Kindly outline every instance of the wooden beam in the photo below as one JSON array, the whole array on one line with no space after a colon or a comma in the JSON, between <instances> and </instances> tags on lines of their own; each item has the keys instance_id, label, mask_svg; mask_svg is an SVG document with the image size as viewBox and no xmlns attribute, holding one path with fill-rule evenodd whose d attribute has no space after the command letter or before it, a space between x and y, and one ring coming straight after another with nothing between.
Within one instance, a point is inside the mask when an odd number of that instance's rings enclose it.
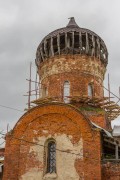
<instances>
[{"instance_id":1,"label":"wooden beam","mask_svg":"<svg viewBox=\"0 0 120 180\"><path fill-rule=\"evenodd\" d=\"M72 47L74 50L74 32L72 32Z\"/></svg>"},{"instance_id":2,"label":"wooden beam","mask_svg":"<svg viewBox=\"0 0 120 180\"><path fill-rule=\"evenodd\" d=\"M92 54L90 55L95 56L95 38L93 34L92 37L92 45L93 43Z\"/></svg>"},{"instance_id":3,"label":"wooden beam","mask_svg":"<svg viewBox=\"0 0 120 180\"><path fill-rule=\"evenodd\" d=\"M113 141L109 139L104 138L104 141L116 146L117 144L120 148L120 144L119 146L113 139Z\"/></svg>"},{"instance_id":4,"label":"wooden beam","mask_svg":"<svg viewBox=\"0 0 120 180\"><path fill-rule=\"evenodd\" d=\"M103 161L116 161L116 159L105 159L104 157ZM120 161L120 159L117 160Z\"/></svg>"},{"instance_id":5,"label":"wooden beam","mask_svg":"<svg viewBox=\"0 0 120 180\"><path fill-rule=\"evenodd\" d=\"M67 31L65 34L65 47L66 49L68 45L67 36Z\"/></svg>"},{"instance_id":6,"label":"wooden beam","mask_svg":"<svg viewBox=\"0 0 120 180\"><path fill-rule=\"evenodd\" d=\"M47 42L48 41L44 40L44 46L45 56L48 57L47 48Z\"/></svg>"},{"instance_id":7,"label":"wooden beam","mask_svg":"<svg viewBox=\"0 0 120 180\"><path fill-rule=\"evenodd\" d=\"M80 31L79 34L79 43L80 51L80 55L82 52L82 35Z\"/></svg>"},{"instance_id":8,"label":"wooden beam","mask_svg":"<svg viewBox=\"0 0 120 180\"><path fill-rule=\"evenodd\" d=\"M97 56L100 60L100 42L98 37L96 41L97 41Z\"/></svg>"},{"instance_id":9,"label":"wooden beam","mask_svg":"<svg viewBox=\"0 0 120 180\"><path fill-rule=\"evenodd\" d=\"M54 52L53 45L53 38L51 36L51 55L54 56Z\"/></svg>"},{"instance_id":10,"label":"wooden beam","mask_svg":"<svg viewBox=\"0 0 120 180\"><path fill-rule=\"evenodd\" d=\"M115 155L117 161L119 158L118 149L118 145L116 145L115 150Z\"/></svg>"},{"instance_id":11,"label":"wooden beam","mask_svg":"<svg viewBox=\"0 0 120 180\"><path fill-rule=\"evenodd\" d=\"M43 61L44 61L44 57L43 52L41 47L40 49L40 53Z\"/></svg>"},{"instance_id":12,"label":"wooden beam","mask_svg":"<svg viewBox=\"0 0 120 180\"><path fill-rule=\"evenodd\" d=\"M60 56L60 34L58 34L57 37L57 42L58 52Z\"/></svg>"},{"instance_id":13,"label":"wooden beam","mask_svg":"<svg viewBox=\"0 0 120 180\"><path fill-rule=\"evenodd\" d=\"M109 150L114 150L115 153L115 146L111 145L113 144L108 143L107 145L107 143L103 146L106 148L111 149Z\"/></svg>"},{"instance_id":14,"label":"wooden beam","mask_svg":"<svg viewBox=\"0 0 120 180\"><path fill-rule=\"evenodd\" d=\"M88 54L89 50L89 44L88 33L86 31L86 54Z\"/></svg>"}]
</instances>

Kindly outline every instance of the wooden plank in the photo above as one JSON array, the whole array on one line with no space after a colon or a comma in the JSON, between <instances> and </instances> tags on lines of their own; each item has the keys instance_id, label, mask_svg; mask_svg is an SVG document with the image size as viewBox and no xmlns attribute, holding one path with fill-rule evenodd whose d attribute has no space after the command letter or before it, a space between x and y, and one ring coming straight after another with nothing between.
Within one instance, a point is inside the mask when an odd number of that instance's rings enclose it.
<instances>
[{"instance_id":1,"label":"wooden plank","mask_svg":"<svg viewBox=\"0 0 120 180\"><path fill-rule=\"evenodd\" d=\"M53 38L51 36L51 55L54 56L54 52L53 45Z\"/></svg>"},{"instance_id":2,"label":"wooden plank","mask_svg":"<svg viewBox=\"0 0 120 180\"><path fill-rule=\"evenodd\" d=\"M106 106L111 103L107 102L109 101L105 102L102 102L105 107L106 104ZM102 105L101 102L100 105Z\"/></svg>"},{"instance_id":3,"label":"wooden plank","mask_svg":"<svg viewBox=\"0 0 120 180\"><path fill-rule=\"evenodd\" d=\"M115 155L117 161L119 159L118 150L118 146L117 144L115 150Z\"/></svg>"},{"instance_id":4,"label":"wooden plank","mask_svg":"<svg viewBox=\"0 0 120 180\"><path fill-rule=\"evenodd\" d=\"M108 97L104 97L102 98L98 98L98 102L96 99L97 102L101 103L105 103L106 100L110 99ZM108 102L109 101L107 101L107 102Z\"/></svg>"},{"instance_id":5,"label":"wooden plank","mask_svg":"<svg viewBox=\"0 0 120 180\"><path fill-rule=\"evenodd\" d=\"M114 145L118 144L117 143L109 139L104 138L104 141Z\"/></svg>"},{"instance_id":6,"label":"wooden plank","mask_svg":"<svg viewBox=\"0 0 120 180\"><path fill-rule=\"evenodd\" d=\"M96 42L97 40L97 56L100 60L100 45L99 38L97 38Z\"/></svg>"},{"instance_id":7,"label":"wooden plank","mask_svg":"<svg viewBox=\"0 0 120 180\"><path fill-rule=\"evenodd\" d=\"M92 46L93 44L92 53L92 54L90 55L95 56L95 39L93 34L92 37Z\"/></svg>"},{"instance_id":8,"label":"wooden plank","mask_svg":"<svg viewBox=\"0 0 120 180\"><path fill-rule=\"evenodd\" d=\"M82 52L82 35L80 31L79 34L79 43L80 51L80 55Z\"/></svg>"},{"instance_id":9,"label":"wooden plank","mask_svg":"<svg viewBox=\"0 0 120 180\"><path fill-rule=\"evenodd\" d=\"M57 37L57 42L58 52L60 56L60 34L58 34Z\"/></svg>"},{"instance_id":10,"label":"wooden plank","mask_svg":"<svg viewBox=\"0 0 120 180\"><path fill-rule=\"evenodd\" d=\"M106 162L111 161L116 161L116 159L105 159L104 157L103 161L108 161ZM120 161L120 159L117 160Z\"/></svg>"},{"instance_id":11,"label":"wooden plank","mask_svg":"<svg viewBox=\"0 0 120 180\"><path fill-rule=\"evenodd\" d=\"M41 47L40 52L41 56L43 61L44 61L44 57L43 52Z\"/></svg>"},{"instance_id":12,"label":"wooden plank","mask_svg":"<svg viewBox=\"0 0 120 180\"><path fill-rule=\"evenodd\" d=\"M69 47L68 46L67 35L67 33L65 33L65 34L65 48Z\"/></svg>"},{"instance_id":13,"label":"wooden plank","mask_svg":"<svg viewBox=\"0 0 120 180\"><path fill-rule=\"evenodd\" d=\"M72 47L74 50L74 32L72 32Z\"/></svg>"},{"instance_id":14,"label":"wooden plank","mask_svg":"<svg viewBox=\"0 0 120 180\"><path fill-rule=\"evenodd\" d=\"M88 54L89 50L89 44L88 33L86 31L86 54Z\"/></svg>"},{"instance_id":15,"label":"wooden plank","mask_svg":"<svg viewBox=\"0 0 120 180\"><path fill-rule=\"evenodd\" d=\"M48 57L47 48L47 42L48 41L44 40L44 48L45 56Z\"/></svg>"},{"instance_id":16,"label":"wooden plank","mask_svg":"<svg viewBox=\"0 0 120 180\"><path fill-rule=\"evenodd\" d=\"M102 105L109 104L115 104L115 102L113 101L108 102L110 101L102 101L104 102L100 102L100 105L104 104ZM108 99L109 99L109 98L108 97Z\"/></svg>"},{"instance_id":17,"label":"wooden plank","mask_svg":"<svg viewBox=\"0 0 120 180\"><path fill-rule=\"evenodd\" d=\"M104 108L111 108L111 107L115 108L118 107L114 104L108 105L110 104L103 105Z\"/></svg>"},{"instance_id":18,"label":"wooden plank","mask_svg":"<svg viewBox=\"0 0 120 180\"><path fill-rule=\"evenodd\" d=\"M104 106L103 108L107 109L108 110L115 110L117 108L115 107L110 107ZM102 106L101 105L101 107L102 107Z\"/></svg>"}]
</instances>

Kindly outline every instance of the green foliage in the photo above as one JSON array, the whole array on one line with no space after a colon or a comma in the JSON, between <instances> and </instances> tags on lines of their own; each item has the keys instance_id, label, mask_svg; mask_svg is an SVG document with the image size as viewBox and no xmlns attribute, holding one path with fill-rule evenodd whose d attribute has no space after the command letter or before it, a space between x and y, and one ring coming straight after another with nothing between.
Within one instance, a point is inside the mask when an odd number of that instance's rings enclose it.
<instances>
[{"instance_id":1,"label":"green foliage","mask_svg":"<svg viewBox=\"0 0 120 180\"><path fill-rule=\"evenodd\" d=\"M99 108L87 106L85 107L80 107L79 109L82 111L89 111L93 112L104 113L104 110L101 108Z\"/></svg>"}]
</instances>

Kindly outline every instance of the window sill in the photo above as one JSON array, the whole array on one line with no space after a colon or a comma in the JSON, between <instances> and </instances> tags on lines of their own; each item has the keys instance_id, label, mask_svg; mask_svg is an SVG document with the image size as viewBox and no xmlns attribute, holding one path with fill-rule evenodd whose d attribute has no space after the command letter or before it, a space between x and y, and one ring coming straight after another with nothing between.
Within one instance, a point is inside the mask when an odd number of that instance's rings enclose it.
<instances>
[{"instance_id":1,"label":"window sill","mask_svg":"<svg viewBox=\"0 0 120 180\"><path fill-rule=\"evenodd\" d=\"M52 174L48 173L44 175L46 176L43 177L44 180L48 180L55 179L57 178L57 174L55 173L50 173Z\"/></svg>"}]
</instances>

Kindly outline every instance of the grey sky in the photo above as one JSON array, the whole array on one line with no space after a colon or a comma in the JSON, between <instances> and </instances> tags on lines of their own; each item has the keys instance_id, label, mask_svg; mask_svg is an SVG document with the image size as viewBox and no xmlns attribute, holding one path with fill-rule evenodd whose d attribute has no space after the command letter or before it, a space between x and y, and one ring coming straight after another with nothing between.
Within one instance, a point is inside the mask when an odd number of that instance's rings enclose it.
<instances>
[{"instance_id":1,"label":"grey sky","mask_svg":"<svg viewBox=\"0 0 120 180\"><path fill-rule=\"evenodd\" d=\"M105 42L107 46L109 54L109 62L106 75L110 72L111 91L118 95L118 89L120 85L119 76L120 78L120 52L119 48L120 44L120 23L119 19L120 15L120 1L118 0L112 1L114 0L0 0L0 104L3 105L8 106L22 110L26 107L27 98L23 96L27 91L28 84L25 79L29 77L29 64L31 60L34 64L35 55L37 47L44 36L55 29L60 28L67 25L69 17L74 16L78 25L85 28L89 29L97 33ZM0 107L0 128L5 130L8 122L11 128L12 128L22 114L24 113ZM33 72L35 72L35 67L33 64ZM120 124L120 123L117 119L117 124ZM106 86L108 81L105 81Z\"/></svg>"}]
</instances>

